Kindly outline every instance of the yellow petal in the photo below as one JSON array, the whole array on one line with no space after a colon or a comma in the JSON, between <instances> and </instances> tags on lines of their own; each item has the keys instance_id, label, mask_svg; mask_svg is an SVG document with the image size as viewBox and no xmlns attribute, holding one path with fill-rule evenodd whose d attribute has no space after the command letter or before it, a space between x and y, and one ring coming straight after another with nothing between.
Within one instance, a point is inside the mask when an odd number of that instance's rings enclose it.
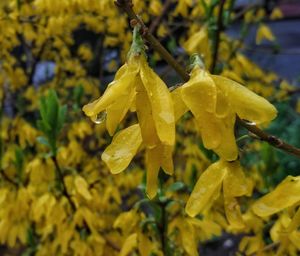
<instances>
[{"instance_id":1,"label":"yellow petal","mask_svg":"<svg viewBox=\"0 0 300 256\"><path fill-rule=\"evenodd\" d=\"M295 177L291 176L286 177L273 191L259 199L253 206L252 208L255 214L262 217L268 216L278 212L300 201L300 176Z\"/></svg>"},{"instance_id":2,"label":"yellow petal","mask_svg":"<svg viewBox=\"0 0 300 256\"><path fill-rule=\"evenodd\" d=\"M202 140L205 148L210 149L214 149L221 145L220 144L222 139L222 138L220 126L221 122L220 121L214 114L203 111L198 110L197 116L196 118L197 124L199 128Z\"/></svg>"},{"instance_id":3,"label":"yellow petal","mask_svg":"<svg viewBox=\"0 0 300 256\"><path fill-rule=\"evenodd\" d=\"M149 239L147 235L146 235L141 232L139 232L138 237L138 242L139 254L142 256L149 256L149 254L151 255L152 250L153 246L153 242Z\"/></svg>"},{"instance_id":4,"label":"yellow petal","mask_svg":"<svg viewBox=\"0 0 300 256\"><path fill-rule=\"evenodd\" d=\"M107 165L112 173L115 174L119 173L126 169L137 152L142 142L141 131L139 125L135 124L117 133L113 138L112 142L105 150L102 155L102 159Z\"/></svg>"},{"instance_id":5,"label":"yellow petal","mask_svg":"<svg viewBox=\"0 0 300 256\"><path fill-rule=\"evenodd\" d=\"M196 240L195 231L191 223L182 218L180 218L179 224L178 226L180 231L180 235L182 240L182 245L184 249L187 253L187 255L192 256L198 256L198 250Z\"/></svg>"},{"instance_id":6,"label":"yellow petal","mask_svg":"<svg viewBox=\"0 0 300 256\"><path fill-rule=\"evenodd\" d=\"M183 43L183 47L190 55L198 52L202 54L206 53L206 49L208 48L208 38L207 27L205 26L203 26L200 30L192 35L187 41Z\"/></svg>"},{"instance_id":7,"label":"yellow petal","mask_svg":"<svg viewBox=\"0 0 300 256\"><path fill-rule=\"evenodd\" d=\"M207 168L200 177L197 182L189 198L185 209L188 215L192 217L202 212L214 197L215 199L220 192L220 186L226 174L226 168L223 161L218 161Z\"/></svg>"},{"instance_id":8,"label":"yellow petal","mask_svg":"<svg viewBox=\"0 0 300 256\"><path fill-rule=\"evenodd\" d=\"M165 145L162 144L161 147L162 147L160 155L161 157L161 166L165 173L169 175L172 175L174 171L173 160L173 146Z\"/></svg>"},{"instance_id":9,"label":"yellow petal","mask_svg":"<svg viewBox=\"0 0 300 256\"><path fill-rule=\"evenodd\" d=\"M153 147L160 143L155 126L151 104L147 93L144 87L140 78L137 78L136 81L137 81L136 86L136 109L139 123L143 140L143 143L148 147Z\"/></svg>"},{"instance_id":10,"label":"yellow petal","mask_svg":"<svg viewBox=\"0 0 300 256\"><path fill-rule=\"evenodd\" d=\"M87 200L91 200L92 199L92 195L90 193L88 189L88 184L84 178L80 176L76 176L74 182L75 187L77 192L84 198Z\"/></svg>"},{"instance_id":11,"label":"yellow petal","mask_svg":"<svg viewBox=\"0 0 300 256\"><path fill-rule=\"evenodd\" d=\"M297 230L300 225L300 208L298 208L295 214L292 219L292 220L289 225L287 229L287 232L291 233L292 231Z\"/></svg>"},{"instance_id":12,"label":"yellow petal","mask_svg":"<svg viewBox=\"0 0 300 256\"><path fill-rule=\"evenodd\" d=\"M224 191L226 190L227 195L230 196L235 197L239 197L245 195L249 195L251 190L251 188L243 171L239 161L235 161L233 162L228 162L226 163L227 167L227 174L225 178L223 183Z\"/></svg>"},{"instance_id":13,"label":"yellow petal","mask_svg":"<svg viewBox=\"0 0 300 256\"><path fill-rule=\"evenodd\" d=\"M188 109L183 100L182 99L181 92L182 88L181 86L172 91L171 94L173 102L174 108L175 121L179 120L181 116L185 114L188 110Z\"/></svg>"},{"instance_id":14,"label":"yellow petal","mask_svg":"<svg viewBox=\"0 0 300 256\"><path fill-rule=\"evenodd\" d=\"M234 81L221 76L211 75L215 83L219 88L230 100L230 104L235 113L241 118L247 120L260 124L266 122L270 121L276 117L277 111L275 107L264 98L254 93L245 87Z\"/></svg>"},{"instance_id":15,"label":"yellow petal","mask_svg":"<svg viewBox=\"0 0 300 256\"><path fill-rule=\"evenodd\" d=\"M273 20L279 19L283 18L283 14L280 8L276 7L275 7L272 12L270 16L270 19Z\"/></svg>"},{"instance_id":16,"label":"yellow petal","mask_svg":"<svg viewBox=\"0 0 300 256\"><path fill-rule=\"evenodd\" d=\"M141 69L140 76L141 74L141 79L146 90L151 104L153 118L158 136L163 143L169 145L174 145L175 141L175 121L173 104L170 92L165 84L155 73L147 64L146 60L144 60L141 65Z\"/></svg>"},{"instance_id":17,"label":"yellow petal","mask_svg":"<svg viewBox=\"0 0 300 256\"><path fill-rule=\"evenodd\" d=\"M215 124L216 124L218 128L218 132L215 132L215 138L212 132L209 136L213 139L218 139L216 135L221 137L220 141L218 146L212 148L214 152L218 154L221 159L228 161L232 161L237 159L238 155L238 150L235 139L234 131L235 119L235 115L231 113L226 117L221 119L217 118L213 115L211 115L211 119L210 122L215 119Z\"/></svg>"},{"instance_id":18,"label":"yellow petal","mask_svg":"<svg viewBox=\"0 0 300 256\"><path fill-rule=\"evenodd\" d=\"M217 92L216 85L207 72L197 67L192 71L190 80L182 86L181 92L182 94L182 98L187 107L188 107L196 118L200 117L199 116L204 110L211 113L215 113L216 108Z\"/></svg>"},{"instance_id":19,"label":"yellow petal","mask_svg":"<svg viewBox=\"0 0 300 256\"><path fill-rule=\"evenodd\" d=\"M124 74L118 78L120 79L115 80L109 84L103 95L97 100L84 106L83 110L87 116L92 117L97 115L103 111L112 104L116 102L121 98L119 97L125 97L125 99L130 92L127 91L131 89L131 86L134 82L136 75L139 70L137 66L134 70L133 68L129 68L127 64L127 70L124 72L124 70L120 73L125 72L123 73Z\"/></svg>"},{"instance_id":20,"label":"yellow petal","mask_svg":"<svg viewBox=\"0 0 300 256\"><path fill-rule=\"evenodd\" d=\"M229 100L226 94L218 88L217 89L217 94L216 109L216 113L215 113L218 118L225 118L230 112L230 105Z\"/></svg>"},{"instance_id":21,"label":"yellow petal","mask_svg":"<svg viewBox=\"0 0 300 256\"><path fill-rule=\"evenodd\" d=\"M135 97L135 92L133 88L129 88L129 90L125 92L124 92L123 96L109 106L106 110L107 115L106 120L106 126L109 133L112 137L116 130L118 125L123 119L130 108Z\"/></svg>"},{"instance_id":22,"label":"yellow petal","mask_svg":"<svg viewBox=\"0 0 300 256\"><path fill-rule=\"evenodd\" d=\"M240 209L240 207L235 197L228 196L228 190L226 189L224 189L224 205L226 217L230 225L235 229L243 229L245 226Z\"/></svg>"},{"instance_id":23,"label":"yellow petal","mask_svg":"<svg viewBox=\"0 0 300 256\"><path fill-rule=\"evenodd\" d=\"M128 237L126 239L122 247L121 251L119 255L122 256L126 256L130 254L137 246L137 234L135 233L133 234L132 234Z\"/></svg>"},{"instance_id":24,"label":"yellow petal","mask_svg":"<svg viewBox=\"0 0 300 256\"><path fill-rule=\"evenodd\" d=\"M260 24L258 30L257 29L256 40L256 44L260 44L264 38L265 39L266 39L270 41L274 41L275 40L275 36L273 34L271 30L268 26L264 24Z\"/></svg>"},{"instance_id":25,"label":"yellow petal","mask_svg":"<svg viewBox=\"0 0 300 256\"><path fill-rule=\"evenodd\" d=\"M160 165L161 159L159 147L155 147L150 149L151 148L146 149L146 161L147 177L146 192L149 198L151 199L155 197L157 193L157 188L158 174L160 169Z\"/></svg>"}]
</instances>

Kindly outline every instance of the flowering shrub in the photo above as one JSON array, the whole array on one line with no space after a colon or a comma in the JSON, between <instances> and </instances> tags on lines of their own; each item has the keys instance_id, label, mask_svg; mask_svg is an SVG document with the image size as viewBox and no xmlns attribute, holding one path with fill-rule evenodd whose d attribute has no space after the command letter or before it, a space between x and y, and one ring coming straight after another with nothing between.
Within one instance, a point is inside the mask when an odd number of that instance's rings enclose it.
<instances>
[{"instance_id":1,"label":"flowering shrub","mask_svg":"<svg viewBox=\"0 0 300 256\"><path fill-rule=\"evenodd\" d=\"M289 109L296 132L299 125L299 114L284 101L293 101L292 94L298 90L272 72L265 71L249 60L241 51L247 28L253 24L258 24L256 43L260 44L264 40L277 41L264 20L283 17L276 7L270 15L257 5L247 9L240 15L234 11L234 1L213 0L191 1L167 1L92 0L33 0L27 1L3 0L0 4L0 82L1 86L0 181L0 242L9 253L17 255L197 255L205 249L207 243L228 234L241 238L235 252L240 255L295 255L299 252L300 194L299 171L272 179L272 170L282 174L289 165L299 169L299 134L290 129L284 139L297 138L290 144L264 131L276 116L282 121L282 105ZM226 35L225 30L239 18L245 30L237 40ZM165 62L178 73L167 80L157 69ZM181 63L185 63L191 55L188 73ZM282 150L282 158L276 158L277 150ZM106 83L110 74L114 77L110 83Z\"/></svg>"}]
</instances>

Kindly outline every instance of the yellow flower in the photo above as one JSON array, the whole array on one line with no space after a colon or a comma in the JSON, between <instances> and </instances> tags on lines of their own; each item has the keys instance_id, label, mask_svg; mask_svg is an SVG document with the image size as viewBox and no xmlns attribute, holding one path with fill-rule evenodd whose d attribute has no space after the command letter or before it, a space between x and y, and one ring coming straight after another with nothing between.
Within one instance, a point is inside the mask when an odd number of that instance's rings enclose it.
<instances>
[{"instance_id":1,"label":"yellow flower","mask_svg":"<svg viewBox=\"0 0 300 256\"><path fill-rule=\"evenodd\" d=\"M175 140L175 123L174 110L172 98L167 86L163 82L148 65L141 45L136 30L134 30L133 41L128 60L117 72L114 81L110 83L102 96L97 100L84 106L82 111L94 121L98 122L100 117L106 116L106 126L109 133L113 135L118 125L125 116L129 109L132 111L136 111L139 124L133 125L121 131L115 135L112 142L103 153L102 159L108 166L112 173L116 174L121 172L126 169L142 144L146 147L147 187L147 194L151 199L156 195L157 185L157 178L160 167L168 174L173 174L173 168L172 153Z\"/></svg>"},{"instance_id":2,"label":"yellow flower","mask_svg":"<svg viewBox=\"0 0 300 256\"><path fill-rule=\"evenodd\" d=\"M234 228L239 229L244 227L244 225L239 205L236 198L245 195L251 195L252 187L250 183L246 178L238 161L232 162L227 162L221 160L209 166L203 173L198 180L189 198L185 209L187 214L192 217L193 217L208 210L211 206L214 200L215 200L220 196L221 188L223 193L225 213L229 224Z\"/></svg>"},{"instance_id":3,"label":"yellow flower","mask_svg":"<svg viewBox=\"0 0 300 256\"><path fill-rule=\"evenodd\" d=\"M183 43L183 47L187 52L189 54L199 53L204 57L207 66L210 66L211 60L211 54L209 41L208 32L207 26L202 26L200 30L198 32L194 33Z\"/></svg>"},{"instance_id":4,"label":"yellow flower","mask_svg":"<svg viewBox=\"0 0 300 256\"><path fill-rule=\"evenodd\" d=\"M279 19L283 18L283 14L280 8L276 7L275 7L272 12L270 16L270 19L273 20Z\"/></svg>"},{"instance_id":5,"label":"yellow flower","mask_svg":"<svg viewBox=\"0 0 300 256\"><path fill-rule=\"evenodd\" d=\"M252 208L255 214L261 217L266 217L281 211L288 207L292 206L300 201L300 176L295 177L289 176L283 180L273 191L259 199L257 202L255 202Z\"/></svg>"},{"instance_id":6,"label":"yellow flower","mask_svg":"<svg viewBox=\"0 0 300 256\"><path fill-rule=\"evenodd\" d=\"M260 124L269 121L275 118L277 112L274 106L265 99L257 95L238 83L224 77L210 74L198 65L192 69L190 80L180 88L176 89L173 93L173 99L175 107L175 115L176 119L188 109L183 108L183 103L192 112L197 122L204 146L215 151L222 159L229 161L237 159L238 151L234 134L234 126L237 114L240 118ZM181 92L181 98L178 96Z\"/></svg>"},{"instance_id":7,"label":"yellow flower","mask_svg":"<svg viewBox=\"0 0 300 256\"><path fill-rule=\"evenodd\" d=\"M275 36L273 34L271 30L267 25L263 24L261 24L258 29L257 31L256 38L256 44L260 44L264 39L266 39L270 41L274 41L275 40Z\"/></svg>"},{"instance_id":8,"label":"yellow flower","mask_svg":"<svg viewBox=\"0 0 300 256\"><path fill-rule=\"evenodd\" d=\"M140 126L136 124L122 130L115 135L112 142L105 150L102 155L102 160L106 163L110 170L113 174L117 174L121 172L126 169L142 144L142 134ZM147 186L146 191L150 199L156 195L157 187L157 180L158 174L160 167L168 174L173 174L173 163L172 156L173 146L166 145L162 143L159 143L153 147L146 147L146 158L147 180Z\"/></svg>"},{"instance_id":9,"label":"yellow flower","mask_svg":"<svg viewBox=\"0 0 300 256\"><path fill-rule=\"evenodd\" d=\"M136 55L130 57L127 63L122 66L117 73L113 82L110 83L102 96L97 100L84 106L83 110L87 116L91 117L95 122L102 113L106 112L106 127L110 134L113 135L118 125L122 120L130 108L135 104L136 110L141 128L142 135L144 143L148 146L154 146L160 141L168 145L173 145L175 140L175 127L174 112L171 97L167 87L164 83L154 72L148 65L145 57L141 55Z\"/></svg>"}]
</instances>

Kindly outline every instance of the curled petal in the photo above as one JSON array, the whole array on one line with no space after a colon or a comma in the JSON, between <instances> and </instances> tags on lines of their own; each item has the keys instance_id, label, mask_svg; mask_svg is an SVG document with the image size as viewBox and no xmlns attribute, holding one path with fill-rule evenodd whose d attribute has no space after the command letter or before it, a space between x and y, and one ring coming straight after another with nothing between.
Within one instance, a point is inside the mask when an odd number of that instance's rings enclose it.
<instances>
[{"instance_id":1,"label":"curled petal","mask_svg":"<svg viewBox=\"0 0 300 256\"><path fill-rule=\"evenodd\" d=\"M117 133L113 138L112 142L105 150L102 155L102 159L107 165L112 173L115 174L119 173L126 169L137 152L142 142L141 130L138 124L135 124Z\"/></svg>"},{"instance_id":2,"label":"curled petal","mask_svg":"<svg viewBox=\"0 0 300 256\"><path fill-rule=\"evenodd\" d=\"M120 97L117 101L110 105L106 110L107 115L106 120L106 127L111 137L112 136L116 130L119 124L123 119L130 108L133 102L135 97L135 93L133 89L133 88L127 91L127 95L124 95L124 97Z\"/></svg>"},{"instance_id":3,"label":"curled petal","mask_svg":"<svg viewBox=\"0 0 300 256\"><path fill-rule=\"evenodd\" d=\"M171 96L169 90L165 84L155 73L148 65L145 59L141 65L141 69L140 76L141 74L141 79L146 90L151 104L153 118L158 136L163 144L174 145L175 141L175 121L173 104Z\"/></svg>"},{"instance_id":4,"label":"curled petal","mask_svg":"<svg viewBox=\"0 0 300 256\"><path fill-rule=\"evenodd\" d=\"M289 176L283 180L273 191L259 199L253 206L252 208L255 214L262 217L268 216L278 212L286 208L291 206L300 201L300 176L295 177Z\"/></svg>"},{"instance_id":5,"label":"curled petal","mask_svg":"<svg viewBox=\"0 0 300 256\"><path fill-rule=\"evenodd\" d=\"M181 92L182 94L182 98L187 107L188 107L196 118L200 117L201 112L206 111L210 113L215 113L216 107L217 94L217 90L213 80L211 78L208 73L201 69L196 66L192 71L190 80L182 86Z\"/></svg>"},{"instance_id":6,"label":"curled petal","mask_svg":"<svg viewBox=\"0 0 300 256\"><path fill-rule=\"evenodd\" d=\"M146 161L147 175L146 192L149 198L151 199L155 197L157 193L157 185L158 175L160 167L160 150L158 150L158 147L156 147L149 149L151 148L146 149Z\"/></svg>"},{"instance_id":7,"label":"curled petal","mask_svg":"<svg viewBox=\"0 0 300 256\"><path fill-rule=\"evenodd\" d=\"M243 171L239 161L235 161L233 162L228 162L226 163L227 167L227 174L224 180L223 186L228 196L237 197L239 197L245 195L250 195L251 193L252 188L245 175Z\"/></svg>"},{"instance_id":8,"label":"curled petal","mask_svg":"<svg viewBox=\"0 0 300 256\"><path fill-rule=\"evenodd\" d=\"M214 114L203 111L202 112L198 111L198 115L196 118L197 124L200 131L201 137L205 148L210 149L214 149L220 146L221 140L222 140L220 126L221 121L217 118L216 118Z\"/></svg>"},{"instance_id":9,"label":"curled petal","mask_svg":"<svg viewBox=\"0 0 300 256\"><path fill-rule=\"evenodd\" d=\"M215 119L217 119L216 123L218 123L219 131L221 139L220 143L217 147L213 148L213 152L214 151L224 160L229 161L233 161L237 159L238 155L238 149L235 141L234 130L235 119L235 115L231 114L230 114L226 117L221 119L217 118Z\"/></svg>"},{"instance_id":10,"label":"curled petal","mask_svg":"<svg viewBox=\"0 0 300 256\"><path fill-rule=\"evenodd\" d=\"M179 120L181 116L185 114L188 110L188 109L183 100L182 99L181 93L182 87L179 87L172 91L171 94L173 102L174 108L175 121Z\"/></svg>"},{"instance_id":11,"label":"curled petal","mask_svg":"<svg viewBox=\"0 0 300 256\"><path fill-rule=\"evenodd\" d=\"M136 109L139 123L143 140L143 142L147 147L152 148L159 144L160 142L157 133L153 117L153 114L150 101L147 93L144 86L143 85L141 80L138 76L136 86Z\"/></svg>"},{"instance_id":12,"label":"curled petal","mask_svg":"<svg viewBox=\"0 0 300 256\"><path fill-rule=\"evenodd\" d=\"M218 196L220 192L220 187L224 178L226 175L227 171L223 161L218 161L207 168L200 177L197 182L189 198L185 209L188 215L192 217L196 216L198 214L203 211L210 202L212 200Z\"/></svg>"},{"instance_id":13,"label":"curled petal","mask_svg":"<svg viewBox=\"0 0 300 256\"><path fill-rule=\"evenodd\" d=\"M83 110L86 115L90 117L95 116L102 112L103 111L112 104L116 102L118 102L119 99L123 97L127 98L130 93L129 90L132 90L132 87L131 87L134 82L136 75L138 72L138 67L134 69L130 68L127 65L127 69L126 71L122 70L123 74L124 75L118 75L119 79L115 80L109 84L103 95L98 99L93 102L88 104L83 107ZM124 68L121 69L125 69L125 66Z\"/></svg>"},{"instance_id":14,"label":"curled petal","mask_svg":"<svg viewBox=\"0 0 300 256\"><path fill-rule=\"evenodd\" d=\"M238 229L242 229L246 226L245 225L243 221L242 216L239 205L236 198L229 196L228 197L227 189L224 189L224 205L226 217L229 223L233 228Z\"/></svg>"},{"instance_id":15,"label":"curled petal","mask_svg":"<svg viewBox=\"0 0 300 256\"><path fill-rule=\"evenodd\" d=\"M251 91L245 87L234 81L221 76L211 75L211 76L215 83L218 87L230 100L230 104L234 111L240 118L254 122L259 124L273 120L277 116L277 111L275 107L265 99Z\"/></svg>"}]
</instances>

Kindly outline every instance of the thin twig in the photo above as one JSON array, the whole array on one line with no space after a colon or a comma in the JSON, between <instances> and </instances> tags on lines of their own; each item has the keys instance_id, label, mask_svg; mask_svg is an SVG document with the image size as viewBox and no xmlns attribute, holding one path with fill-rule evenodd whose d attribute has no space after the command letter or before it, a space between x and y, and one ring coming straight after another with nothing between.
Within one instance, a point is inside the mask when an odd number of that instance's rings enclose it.
<instances>
[{"instance_id":1,"label":"thin twig","mask_svg":"<svg viewBox=\"0 0 300 256\"><path fill-rule=\"evenodd\" d=\"M269 134L260 129L256 126L246 121L242 120L238 117L237 118L237 122L242 126L246 128L247 130L256 135L259 140L264 141L276 148L280 149L287 152L292 155L296 156L300 158L300 149L297 148L272 135Z\"/></svg>"},{"instance_id":2,"label":"thin twig","mask_svg":"<svg viewBox=\"0 0 300 256\"><path fill-rule=\"evenodd\" d=\"M181 77L185 81L189 81L189 75L173 57L169 53L159 42L155 37L147 32L147 28L141 20L140 20L132 9L133 5L131 0L118 0L114 3L122 9L127 13L130 19L136 19L141 25L143 29L145 38L156 51L170 64ZM300 149L297 148L291 145L272 135L270 135L260 129L256 126L248 123L245 121L238 118L238 123L257 136L262 140L277 148L297 157L300 158Z\"/></svg>"}]
</instances>

